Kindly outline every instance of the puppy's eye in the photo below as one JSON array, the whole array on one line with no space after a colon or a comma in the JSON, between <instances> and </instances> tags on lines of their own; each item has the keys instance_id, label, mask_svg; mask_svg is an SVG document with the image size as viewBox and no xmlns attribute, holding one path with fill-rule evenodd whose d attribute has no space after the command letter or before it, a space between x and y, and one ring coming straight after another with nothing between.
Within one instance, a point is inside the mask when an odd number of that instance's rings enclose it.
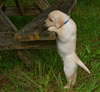
<instances>
[{"instance_id":1,"label":"puppy's eye","mask_svg":"<svg viewBox=\"0 0 100 92\"><path fill-rule=\"evenodd\" d=\"M50 18L49 20L52 22L53 20Z\"/></svg>"}]
</instances>

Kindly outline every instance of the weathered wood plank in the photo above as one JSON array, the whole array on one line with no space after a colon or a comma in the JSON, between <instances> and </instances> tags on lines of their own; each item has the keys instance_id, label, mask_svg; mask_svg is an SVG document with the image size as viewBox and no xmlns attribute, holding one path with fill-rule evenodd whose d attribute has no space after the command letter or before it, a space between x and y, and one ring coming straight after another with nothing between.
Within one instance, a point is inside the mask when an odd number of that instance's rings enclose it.
<instances>
[{"instance_id":1,"label":"weathered wood plank","mask_svg":"<svg viewBox=\"0 0 100 92\"><path fill-rule=\"evenodd\" d=\"M25 42L21 43L23 42L19 43L19 42L12 45L11 45L9 49L39 49L44 48L44 49L48 48L52 48L56 47L56 43L55 40L51 40L53 41L39 41L29 42Z\"/></svg>"},{"instance_id":2,"label":"weathered wood plank","mask_svg":"<svg viewBox=\"0 0 100 92\"><path fill-rule=\"evenodd\" d=\"M50 5L47 0L35 0L35 1L39 8L43 11L50 7Z\"/></svg>"},{"instance_id":3,"label":"weathered wood plank","mask_svg":"<svg viewBox=\"0 0 100 92\"><path fill-rule=\"evenodd\" d=\"M14 0L16 4L16 5L18 8L22 16L23 14L24 16L24 10L22 2L22 0Z\"/></svg>"},{"instance_id":4,"label":"weathered wood plank","mask_svg":"<svg viewBox=\"0 0 100 92\"><path fill-rule=\"evenodd\" d=\"M5 0L0 0L0 9L3 7Z\"/></svg>"},{"instance_id":5,"label":"weathered wood plank","mask_svg":"<svg viewBox=\"0 0 100 92\"><path fill-rule=\"evenodd\" d=\"M51 40L47 41L49 40L45 41L28 41L22 42L18 41L14 41L13 36L14 33L10 34L12 33L2 33L1 31L0 36L0 50L8 50L13 49L11 50L16 49L16 50L27 49L34 49L47 48L51 48L57 46L54 44L56 44L55 40Z\"/></svg>"},{"instance_id":6,"label":"weathered wood plank","mask_svg":"<svg viewBox=\"0 0 100 92\"><path fill-rule=\"evenodd\" d=\"M41 11L33 6L27 6L29 7L25 6L24 7L24 15L27 16L35 16L39 14L40 12ZM18 8L14 6L9 6L11 7L6 7L5 6L4 11L7 16L21 16L21 15Z\"/></svg>"},{"instance_id":7,"label":"weathered wood plank","mask_svg":"<svg viewBox=\"0 0 100 92\"><path fill-rule=\"evenodd\" d=\"M8 31L12 32L16 32L18 30L16 28L6 15L4 14L2 10L0 10L0 32L8 32ZM0 38L0 40L1 40L1 39Z\"/></svg>"},{"instance_id":8,"label":"weathered wood plank","mask_svg":"<svg viewBox=\"0 0 100 92\"><path fill-rule=\"evenodd\" d=\"M20 33L22 32L15 33L14 38L15 41L31 41L42 40L40 41L45 40L55 40L56 39L55 34L54 32L49 32L44 30L44 32L38 33L34 32L26 33Z\"/></svg>"},{"instance_id":9,"label":"weathered wood plank","mask_svg":"<svg viewBox=\"0 0 100 92\"><path fill-rule=\"evenodd\" d=\"M29 34L21 34L15 33L14 38L15 41L32 41L36 40L34 36L34 33L29 33L31 34L27 33Z\"/></svg>"}]
</instances>

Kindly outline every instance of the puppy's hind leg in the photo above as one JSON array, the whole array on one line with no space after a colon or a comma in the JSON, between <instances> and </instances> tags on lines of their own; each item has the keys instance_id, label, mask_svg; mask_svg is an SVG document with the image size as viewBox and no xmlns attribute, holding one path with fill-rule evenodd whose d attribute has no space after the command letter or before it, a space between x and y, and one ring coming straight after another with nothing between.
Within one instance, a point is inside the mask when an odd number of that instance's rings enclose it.
<instances>
[{"instance_id":1,"label":"puppy's hind leg","mask_svg":"<svg viewBox=\"0 0 100 92\"><path fill-rule=\"evenodd\" d=\"M71 78L67 78L67 82L68 82L66 86L64 86L65 90L67 88L71 88L72 86L72 78L70 77Z\"/></svg>"},{"instance_id":2,"label":"puppy's hind leg","mask_svg":"<svg viewBox=\"0 0 100 92\"><path fill-rule=\"evenodd\" d=\"M77 70L72 77L73 77L72 86L74 86L75 82L76 84L77 74Z\"/></svg>"},{"instance_id":3,"label":"puppy's hind leg","mask_svg":"<svg viewBox=\"0 0 100 92\"><path fill-rule=\"evenodd\" d=\"M76 71L73 75L68 78L67 79L68 82L66 86L63 87L65 88L69 88L73 87L76 81L77 76L77 72Z\"/></svg>"},{"instance_id":4,"label":"puppy's hind leg","mask_svg":"<svg viewBox=\"0 0 100 92\"><path fill-rule=\"evenodd\" d=\"M67 84L64 88L70 88L75 84L77 75L77 66L74 62L74 61L70 62L65 62L64 65L64 69L65 75L67 79L68 83Z\"/></svg>"}]
</instances>

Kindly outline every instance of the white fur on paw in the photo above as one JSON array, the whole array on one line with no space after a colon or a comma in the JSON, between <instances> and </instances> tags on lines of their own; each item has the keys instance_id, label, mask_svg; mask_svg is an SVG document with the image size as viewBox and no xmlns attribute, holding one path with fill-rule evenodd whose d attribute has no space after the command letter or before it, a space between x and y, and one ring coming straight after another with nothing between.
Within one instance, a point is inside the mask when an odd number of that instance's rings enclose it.
<instances>
[{"instance_id":1,"label":"white fur on paw","mask_svg":"<svg viewBox=\"0 0 100 92\"><path fill-rule=\"evenodd\" d=\"M65 88L63 89L67 89L70 88L68 85L63 87Z\"/></svg>"},{"instance_id":2,"label":"white fur on paw","mask_svg":"<svg viewBox=\"0 0 100 92\"><path fill-rule=\"evenodd\" d=\"M49 26L48 31L55 31L56 28L54 27L50 27Z\"/></svg>"}]
</instances>

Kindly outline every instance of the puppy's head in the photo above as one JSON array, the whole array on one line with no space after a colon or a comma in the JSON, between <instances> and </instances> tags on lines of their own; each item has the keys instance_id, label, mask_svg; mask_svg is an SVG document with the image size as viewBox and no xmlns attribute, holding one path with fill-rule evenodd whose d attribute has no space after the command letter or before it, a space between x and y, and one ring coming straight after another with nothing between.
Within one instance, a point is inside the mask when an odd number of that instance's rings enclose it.
<instances>
[{"instance_id":1,"label":"puppy's head","mask_svg":"<svg viewBox=\"0 0 100 92\"><path fill-rule=\"evenodd\" d=\"M57 28L63 27L61 26L64 25L65 20L69 17L68 16L62 12L57 10L55 10L49 14L48 17L45 22L47 27L49 27L53 26Z\"/></svg>"}]
</instances>

